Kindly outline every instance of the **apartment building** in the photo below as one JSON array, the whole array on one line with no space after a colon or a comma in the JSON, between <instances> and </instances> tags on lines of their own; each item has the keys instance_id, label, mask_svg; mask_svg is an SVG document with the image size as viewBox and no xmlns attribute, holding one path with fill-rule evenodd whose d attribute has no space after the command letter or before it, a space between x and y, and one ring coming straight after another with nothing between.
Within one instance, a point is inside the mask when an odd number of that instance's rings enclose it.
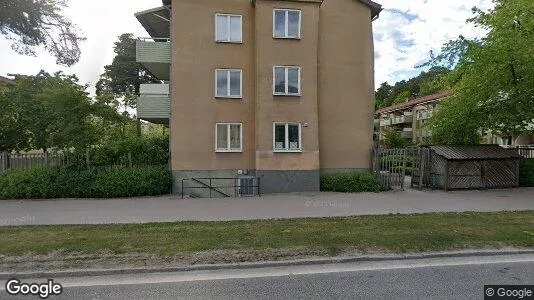
<instances>
[{"instance_id":1,"label":"apartment building","mask_svg":"<svg viewBox=\"0 0 534 300\"><path fill-rule=\"evenodd\" d=\"M343 172L353 170L369 170L371 165L374 85L374 58L372 22L380 14L381 6L369 0L175 0L163 2L165 6L137 13L137 18L149 34L151 38L140 38L137 45L137 60L165 83L142 86L137 115L146 121L170 125L171 167L175 180L175 190L181 190L182 179L201 178L253 178L241 181L251 185L259 178L262 193L271 193L319 190L319 175L325 172Z\"/></svg>"},{"instance_id":2,"label":"apartment building","mask_svg":"<svg viewBox=\"0 0 534 300\"><path fill-rule=\"evenodd\" d=\"M389 130L393 130L403 137L409 139L414 144L420 144L425 142L430 137L430 133L425 124L439 105L440 102L447 98L448 93L442 92L431 95L406 101L402 103L382 108L376 111L374 123L375 137L381 145L385 137L385 133ZM491 132L486 132L483 137L482 143L499 145L503 147L523 147L527 146L534 147L534 136L530 135L515 135Z\"/></svg>"},{"instance_id":3,"label":"apartment building","mask_svg":"<svg viewBox=\"0 0 534 300\"><path fill-rule=\"evenodd\" d=\"M406 101L402 103L382 108L376 111L376 117L374 121L375 135L378 139L379 143L385 139L385 133L389 130L395 131L403 137L409 139L412 143L417 144L423 143L431 134L425 126L427 120L431 117L439 102L447 97L447 93L442 92L419 98Z\"/></svg>"}]
</instances>

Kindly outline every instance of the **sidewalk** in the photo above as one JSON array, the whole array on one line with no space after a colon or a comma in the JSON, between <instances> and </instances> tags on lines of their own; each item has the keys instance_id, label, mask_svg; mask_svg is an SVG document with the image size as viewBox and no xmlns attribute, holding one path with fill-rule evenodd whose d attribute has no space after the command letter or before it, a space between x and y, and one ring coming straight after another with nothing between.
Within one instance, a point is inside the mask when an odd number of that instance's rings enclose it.
<instances>
[{"instance_id":1,"label":"sidewalk","mask_svg":"<svg viewBox=\"0 0 534 300\"><path fill-rule=\"evenodd\" d=\"M317 217L368 215L400 213L402 214L417 213L473 211L482 212L525 210L534 210L534 188L521 188L510 190L463 191L452 192L407 190L382 193L341 194L333 193L302 193L271 195L251 198L195 199L182 199L178 196L173 195L157 197L149 197L118 199L70 199L48 200L20 200L0 201L0 226L39 224L82 224L166 222L192 220L205 221Z\"/></svg>"}]
</instances>

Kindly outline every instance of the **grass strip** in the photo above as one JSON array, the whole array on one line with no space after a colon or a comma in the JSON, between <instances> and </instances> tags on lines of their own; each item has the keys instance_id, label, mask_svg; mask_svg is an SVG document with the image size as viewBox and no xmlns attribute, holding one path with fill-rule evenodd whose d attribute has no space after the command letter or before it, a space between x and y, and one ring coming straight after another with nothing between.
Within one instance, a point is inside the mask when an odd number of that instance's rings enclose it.
<instances>
[{"instance_id":1,"label":"grass strip","mask_svg":"<svg viewBox=\"0 0 534 300\"><path fill-rule=\"evenodd\" d=\"M534 211L521 212L475 213L448 213L374 216L280 220L210 222L187 222L111 225L69 225L0 227L0 255L13 256L27 253L44 254L52 252L95 254L105 250L114 254L131 253L148 253L160 256L175 256L204 251L226 250L251 251L274 249L291 249L295 248L313 251L325 251L333 256L347 249L367 251L416 252L450 250L472 248L512 246L517 247L534 247Z\"/></svg>"}]
</instances>

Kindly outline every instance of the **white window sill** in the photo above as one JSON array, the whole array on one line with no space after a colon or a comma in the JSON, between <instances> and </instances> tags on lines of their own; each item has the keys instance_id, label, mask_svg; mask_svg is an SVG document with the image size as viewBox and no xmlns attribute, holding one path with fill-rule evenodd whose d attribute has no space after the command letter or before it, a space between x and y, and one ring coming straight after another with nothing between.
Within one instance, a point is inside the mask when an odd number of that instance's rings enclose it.
<instances>
[{"instance_id":1,"label":"white window sill","mask_svg":"<svg viewBox=\"0 0 534 300\"><path fill-rule=\"evenodd\" d=\"M218 149L214 151L217 153L241 153L244 151L240 150L220 150Z\"/></svg>"},{"instance_id":2,"label":"white window sill","mask_svg":"<svg viewBox=\"0 0 534 300\"><path fill-rule=\"evenodd\" d=\"M216 94L215 98L218 99L241 99L244 97L240 96L217 96Z\"/></svg>"},{"instance_id":3,"label":"white window sill","mask_svg":"<svg viewBox=\"0 0 534 300\"><path fill-rule=\"evenodd\" d=\"M218 40L214 41L217 43L226 44L243 44L243 41L216 41Z\"/></svg>"},{"instance_id":4,"label":"white window sill","mask_svg":"<svg viewBox=\"0 0 534 300\"><path fill-rule=\"evenodd\" d=\"M300 92L299 94L288 94L274 93L273 96L291 97L301 97L301 96Z\"/></svg>"},{"instance_id":5,"label":"white window sill","mask_svg":"<svg viewBox=\"0 0 534 300\"><path fill-rule=\"evenodd\" d=\"M292 36L286 37L273 36L274 39L279 39L294 40L300 40L301 38L300 36L296 37L290 37Z\"/></svg>"},{"instance_id":6,"label":"white window sill","mask_svg":"<svg viewBox=\"0 0 534 300\"><path fill-rule=\"evenodd\" d=\"M273 150L274 153L302 153L302 150Z\"/></svg>"}]
</instances>

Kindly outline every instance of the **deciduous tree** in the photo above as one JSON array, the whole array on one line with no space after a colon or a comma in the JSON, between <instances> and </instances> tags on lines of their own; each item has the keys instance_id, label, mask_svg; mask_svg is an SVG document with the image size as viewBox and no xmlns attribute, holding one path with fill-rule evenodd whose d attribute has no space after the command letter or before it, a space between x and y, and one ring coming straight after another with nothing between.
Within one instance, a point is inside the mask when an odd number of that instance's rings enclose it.
<instances>
[{"instance_id":1,"label":"deciduous tree","mask_svg":"<svg viewBox=\"0 0 534 300\"><path fill-rule=\"evenodd\" d=\"M475 137L489 130L509 134L532 133L534 118L534 2L530 0L495 0L495 8L487 12L474 8L473 11L475 15L469 22L488 31L484 38L469 40L461 37L444 45L441 53L434 58L429 64L454 67L454 71L446 78L453 88L451 97L443 103L429 123L434 143L474 143L478 140Z\"/></svg>"},{"instance_id":2,"label":"deciduous tree","mask_svg":"<svg viewBox=\"0 0 534 300\"><path fill-rule=\"evenodd\" d=\"M97 140L99 132L94 125L93 119L103 112L103 108L93 103L86 92L84 86L79 85L76 77L57 73L53 75L41 71L37 76L18 76L15 86L0 95L0 104L3 108L0 113L0 150L4 151L38 149L45 151L51 148L84 148Z\"/></svg>"}]
</instances>

